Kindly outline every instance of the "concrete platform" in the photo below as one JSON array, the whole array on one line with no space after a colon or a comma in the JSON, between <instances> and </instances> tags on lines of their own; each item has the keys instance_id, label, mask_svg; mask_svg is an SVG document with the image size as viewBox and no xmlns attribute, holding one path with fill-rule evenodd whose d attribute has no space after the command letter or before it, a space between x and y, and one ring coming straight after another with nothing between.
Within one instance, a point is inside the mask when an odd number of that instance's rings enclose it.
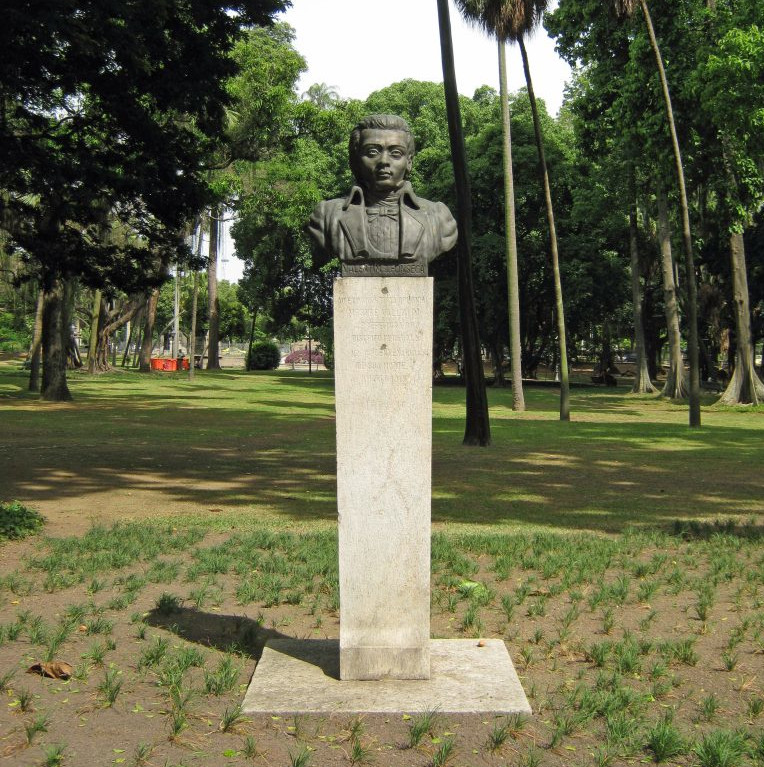
<instances>
[{"instance_id":1,"label":"concrete platform","mask_svg":"<svg viewBox=\"0 0 764 767\"><path fill-rule=\"evenodd\" d=\"M245 696L243 707L244 713L326 713L339 712L358 713L393 712L414 713L437 709L444 713L509 713L516 712L531 713L531 709L503 641L498 639L430 640L431 678L426 680L339 681L339 641L280 638L267 643Z\"/></svg>"}]
</instances>

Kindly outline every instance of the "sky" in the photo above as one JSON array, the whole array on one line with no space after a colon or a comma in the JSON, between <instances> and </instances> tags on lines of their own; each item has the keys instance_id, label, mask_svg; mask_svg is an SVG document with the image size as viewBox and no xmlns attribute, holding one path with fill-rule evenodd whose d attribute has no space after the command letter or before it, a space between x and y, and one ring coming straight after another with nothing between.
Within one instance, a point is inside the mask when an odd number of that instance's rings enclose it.
<instances>
[{"instance_id":1,"label":"sky","mask_svg":"<svg viewBox=\"0 0 764 767\"><path fill-rule=\"evenodd\" d=\"M334 88L342 98L365 99L370 93L406 78L442 82L442 67L440 53L436 0L292 0L294 6L279 16L296 30L294 46L306 59L308 66L297 87L301 94L313 83L324 83ZM487 85L499 90L497 43L477 29L464 23L451 2L451 19L455 63L459 93L471 97L478 86ZM536 96L545 101L550 113L556 114L562 102L564 87L571 70L554 51L554 43L541 27L526 44ZM229 237L224 237L219 277L235 282L241 277L243 265L233 254L233 245ZM515 91L525 86L520 54L517 45L510 45L507 50L509 91Z\"/></svg>"},{"instance_id":2,"label":"sky","mask_svg":"<svg viewBox=\"0 0 764 767\"><path fill-rule=\"evenodd\" d=\"M294 27L296 34L295 47L307 60L309 68L299 83L300 92L317 81L335 87L341 97L363 99L376 90L406 78L442 82L442 76L436 0L293 0L293 6L279 17ZM455 62L459 92L471 97L478 86L489 85L498 90L498 62L497 43L478 29L464 22L451 2L451 20ZM532 75L537 97L544 99L550 112L556 114L562 102L564 84L570 73L569 66L554 52L554 43L541 27L527 44ZM519 49L513 44L507 50L509 89L514 92L525 85Z\"/></svg>"}]
</instances>

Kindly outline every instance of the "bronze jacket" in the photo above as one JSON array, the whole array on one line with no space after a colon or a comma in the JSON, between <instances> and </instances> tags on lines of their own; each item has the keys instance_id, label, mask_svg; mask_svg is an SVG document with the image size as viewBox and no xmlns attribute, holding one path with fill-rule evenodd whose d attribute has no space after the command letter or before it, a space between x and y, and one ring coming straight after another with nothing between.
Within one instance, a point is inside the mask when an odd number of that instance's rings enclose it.
<instances>
[{"instance_id":1,"label":"bronze jacket","mask_svg":"<svg viewBox=\"0 0 764 767\"><path fill-rule=\"evenodd\" d=\"M331 257L336 257L345 262L369 260L368 223L363 188L354 185L348 196L320 202L313 212L309 224L309 231L318 247ZM400 212L399 259L406 261L423 261L427 263L454 247L457 239L456 223L448 208L442 202L432 202L418 197L414 192L410 183L406 182L399 200Z\"/></svg>"}]
</instances>

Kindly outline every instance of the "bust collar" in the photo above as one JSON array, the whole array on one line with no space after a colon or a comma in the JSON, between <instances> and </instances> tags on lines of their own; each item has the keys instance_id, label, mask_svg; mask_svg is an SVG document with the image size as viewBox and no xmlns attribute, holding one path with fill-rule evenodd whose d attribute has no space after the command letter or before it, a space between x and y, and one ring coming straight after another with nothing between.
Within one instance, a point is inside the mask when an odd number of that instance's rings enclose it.
<instances>
[{"instance_id":1,"label":"bust collar","mask_svg":"<svg viewBox=\"0 0 764 767\"><path fill-rule=\"evenodd\" d=\"M401 202L416 210L421 208L420 202L410 182L406 180L402 188L400 198ZM342 211L347 211L350 205L365 205L364 189L358 185L354 185L351 189L342 206Z\"/></svg>"}]
</instances>

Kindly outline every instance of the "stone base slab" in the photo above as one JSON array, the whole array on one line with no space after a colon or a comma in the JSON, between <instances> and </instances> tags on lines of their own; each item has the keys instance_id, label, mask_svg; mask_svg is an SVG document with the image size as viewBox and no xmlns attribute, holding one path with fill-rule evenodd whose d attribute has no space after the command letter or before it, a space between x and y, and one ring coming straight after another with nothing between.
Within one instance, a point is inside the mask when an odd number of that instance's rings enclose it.
<instances>
[{"instance_id":1,"label":"stone base slab","mask_svg":"<svg viewBox=\"0 0 764 767\"><path fill-rule=\"evenodd\" d=\"M339 681L339 640L323 640L280 638L267 642L245 696L242 708L246 714L265 713L415 713L436 710L445 713L531 713L531 709L504 643L500 639L430 640L431 676L426 680Z\"/></svg>"}]
</instances>

